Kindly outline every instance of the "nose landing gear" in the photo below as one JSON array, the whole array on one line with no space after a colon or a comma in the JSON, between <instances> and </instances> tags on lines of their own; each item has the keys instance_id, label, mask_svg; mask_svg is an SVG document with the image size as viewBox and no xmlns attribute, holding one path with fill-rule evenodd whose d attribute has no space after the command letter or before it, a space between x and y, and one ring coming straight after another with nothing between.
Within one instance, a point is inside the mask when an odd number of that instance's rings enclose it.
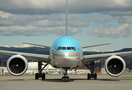
<instances>
[{"instance_id":1,"label":"nose landing gear","mask_svg":"<svg viewBox=\"0 0 132 90\"><path fill-rule=\"evenodd\" d=\"M67 70L69 69L65 68L64 71L65 69L65 73L63 77L62 78L62 82L69 82L70 80L69 76L66 75L68 75Z\"/></svg>"},{"instance_id":2,"label":"nose landing gear","mask_svg":"<svg viewBox=\"0 0 132 90\"><path fill-rule=\"evenodd\" d=\"M63 76L62 78L62 82L69 82L70 80L69 76Z\"/></svg>"}]
</instances>

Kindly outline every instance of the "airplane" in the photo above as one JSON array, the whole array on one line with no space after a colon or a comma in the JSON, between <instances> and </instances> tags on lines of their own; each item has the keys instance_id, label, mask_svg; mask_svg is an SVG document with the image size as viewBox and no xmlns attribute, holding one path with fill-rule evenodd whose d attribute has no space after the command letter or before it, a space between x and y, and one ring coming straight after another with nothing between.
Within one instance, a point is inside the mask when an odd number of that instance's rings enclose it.
<instances>
[{"instance_id":1,"label":"airplane","mask_svg":"<svg viewBox=\"0 0 132 90\"><path fill-rule=\"evenodd\" d=\"M83 65L83 64L92 72L87 74L87 79L89 79L94 78L96 81L97 77L97 75L98 74L94 73L95 63L95 61L104 60L105 58L105 69L107 73L111 76L116 77L121 75L124 71L126 67L126 63L125 62L121 56L132 55L132 51L125 52L109 53L101 54L87 55L83 55L83 48L87 48L91 47L107 45L110 43L87 46L84 46L82 47L80 43L74 38L70 36L68 36L68 4L67 0L66 1L66 27L65 36L63 36L54 41L53 45L51 46L42 45L29 43L23 43L37 46L50 48L50 55L37 54L29 53L18 52L12 51L0 50L0 54L11 55L12 55L7 61L7 69L9 73L15 76L19 76L23 74L27 71L28 66L27 59L31 59L38 62L38 73L35 74L35 79L43 78L41 79L44 80L45 80L45 73L42 73L42 70L49 64L56 68L61 68L65 70L64 76L61 78L62 82L69 82L70 80L70 78L67 73L68 69L75 69L78 67ZM42 68L42 62L48 63L43 66Z\"/></svg>"}]
</instances>

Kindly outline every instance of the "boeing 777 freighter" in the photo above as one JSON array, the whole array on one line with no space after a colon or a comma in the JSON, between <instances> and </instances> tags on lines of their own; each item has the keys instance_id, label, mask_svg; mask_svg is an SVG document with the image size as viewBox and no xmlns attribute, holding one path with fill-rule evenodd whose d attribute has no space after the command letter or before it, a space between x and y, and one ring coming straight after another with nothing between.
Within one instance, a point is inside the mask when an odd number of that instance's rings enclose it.
<instances>
[{"instance_id":1,"label":"boeing 777 freighter","mask_svg":"<svg viewBox=\"0 0 132 90\"><path fill-rule=\"evenodd\" d=\"M38 45L39 44L24 43L27 44L33 45L50 48L50 55L35 54L31 53L26 53L10 51L0 50L0 54L12 55L7 61L7 68L10 74L14 75L15 76L19 76L25 73L28 67L27 59L31 59L38 62L38 73L36 73L35 78L36 79L42 78L44 81L45 77L45 73L42 73L42 70L49 64L56 68L63 68L65 71L65 73L63 77L62 76L62 81L65 82L69 81L71 79L66 75L68 75L67 72L68 69L73 69L78 67L84 64L89 69L91 73L89 74L88 72L87 76L87 80L88 79L92 78L97 79L97 75L98 74L94 73L94 67L95 61L102 60L106 59L105 64L105 69L108 74L114 77L120 76L124 71L126 67L125 61L120 57L123 56L128 55L132 55L132 51L127 52L111 53L102 54L88 55L83 55L83 48L87 48L92 47L106 45L110 43L104 44L94 45L90 46L86 46L82 47L78 41L75 38L68 36L68 11L67 0L66 3L66 8L67 6L66 15L66 36L63 36L54 41L53 45L52 46ZM42 66L42 62L48 63L43 67Z\"/></svg>"}]
</instances>

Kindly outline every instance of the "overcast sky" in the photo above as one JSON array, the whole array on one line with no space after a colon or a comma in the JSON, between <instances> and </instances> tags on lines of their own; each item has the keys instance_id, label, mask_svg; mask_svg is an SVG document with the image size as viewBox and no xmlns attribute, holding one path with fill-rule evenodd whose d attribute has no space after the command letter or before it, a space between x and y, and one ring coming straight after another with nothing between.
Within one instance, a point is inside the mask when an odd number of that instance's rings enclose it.
<instances>
[{"instance_id":1,"label":"overcast sky","mask_svg":"<svg viewBox=\"0 0 132 90\"><path fill-rule=\"evenodd\" d=\"M132 0L68 0L68 12L69 10L68 20L69 28L68 26L69 31L69 35L77 39L81 44L83 46L106 43L111 43L111 45L99 47L97 47L86 49L91 51L94 50L105 51L114 50L118 50L124 48L132 48ZM0 0L0 45L7 46L23 46L22 42L26 42L33 43L42 44L51 46L56 39L64 35L65 31L66 5L66 0Z\"/></svg>"}]
</instances>

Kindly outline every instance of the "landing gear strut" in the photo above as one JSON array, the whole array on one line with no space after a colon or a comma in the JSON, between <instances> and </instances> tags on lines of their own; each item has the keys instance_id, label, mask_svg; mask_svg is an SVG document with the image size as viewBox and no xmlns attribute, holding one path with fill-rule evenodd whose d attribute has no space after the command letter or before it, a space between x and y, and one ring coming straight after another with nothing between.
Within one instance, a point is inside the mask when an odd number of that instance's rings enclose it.
<instances>
[{"instance_id":1,"label":"landing gear strut","mask_svg":"<svg viewBox=\"0 0 132 90\"><path fill-rule=\"evenodd\" d=\"M87 75L87 79L94 78L96 81L97 77L97 75L98 74L94 73L94 70L95 62L91 62L90 65L85 64L86 67L90 70L91 74L88 73ZM89 68L89 66L90 66L90 67Z\"/></svg>"},{"instance_id":2,"label":"landing gear strut","mask_svg":"<svg viewBox=\"0 0 132 90\"><path fill-rule=\"evenodd\" d=\"M69 82L70 80L69 76L66 75L68 75L67 70L69 69L65 68L64 71L65 69L65 73L63 77L62 78L62 82Z\"/></svg>"},{"instance_id":3,"label":"landing gear strut","mask_svg":"<svg viewBox=\"0 0 132 90\"><path fill-rule=\"evenodd\" d=\"M46 64L42 69L42 64L43 66L42 62L38 62L38 73L35 74L35 79L43 78L41 79L44 80L45 80L45 73L42 73L42 70L49 64Z\"/></svg>"}]
</instances>

